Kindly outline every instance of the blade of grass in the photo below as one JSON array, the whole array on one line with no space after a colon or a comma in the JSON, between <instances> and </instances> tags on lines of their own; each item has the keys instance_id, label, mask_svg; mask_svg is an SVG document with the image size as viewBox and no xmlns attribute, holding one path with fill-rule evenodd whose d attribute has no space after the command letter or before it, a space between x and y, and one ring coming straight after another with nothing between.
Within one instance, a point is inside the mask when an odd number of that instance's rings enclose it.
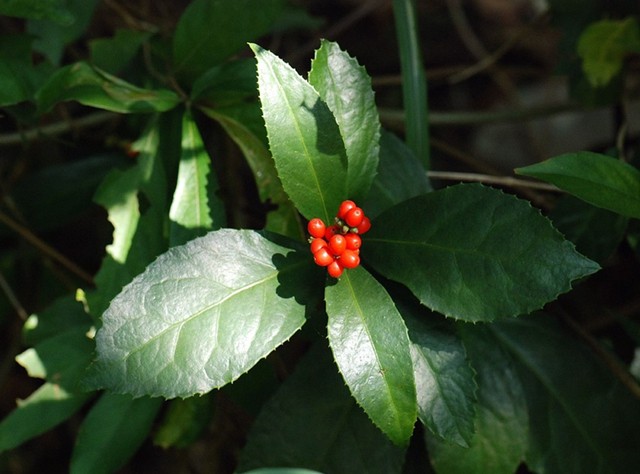
<instances>
[{"instance_id":1,"label":"blade of grass","mask_svg":"<svg viewBox=\"0 0 640 474\"><path fill-rule=\"evenodd\" d=\"M425 73L422 64L422 58L418 40L415 7L413 0L393 0L393 7L395 19L396 31L399 47L402 75L403 101L404 105L407 143L421 161L426 169L430 168L430 155L428 117L427 86Z\"/></svg>"}]
</instances>

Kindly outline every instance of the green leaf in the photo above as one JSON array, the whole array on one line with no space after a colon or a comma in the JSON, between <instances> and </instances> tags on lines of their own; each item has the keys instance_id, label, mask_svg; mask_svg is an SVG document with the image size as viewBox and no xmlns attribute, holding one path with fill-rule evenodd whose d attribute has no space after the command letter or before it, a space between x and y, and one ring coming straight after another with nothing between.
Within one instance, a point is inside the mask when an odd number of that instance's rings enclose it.
<instances>
[{"instance_id":1,"label":"green leaf","mask_svg":"<svg viewBox=\"0 0 640 474\"><path fill-rule=\"evenodd\" d=\"M350 395L332 362L330 353L323 344L312 348L297 365L293 374L287 378L273 397L266 403L253 424L240 458L239 472L260 467L298 467L316 470L320 472L343 473L400 474L402 465L404 449L395 446L374 426Z\"/></svg>"},{"instance_id":2,"label":"green leaf","mask_svg":"<svg viewBox=\"0 0 640 474\"><path fill-rule=\"evenodd\" d=\"M526 455L527 466L534 472L557 473L576 472L611 473L627 472L631 466L640 466L640 452L637 448L639 439L637 421L640 417L640 403L593 351L576 340L573 334L548 316L537 315L516 320L504 321L490 326L494 344L499 345L509 352L517 363L517 368L524 387L529 413L528 435L530 440Z\"/></svg>"},{"instance_id":3,"label":"green leaf","mask_svg":"<svg viewBox=\"0 0 640 474\"><path fill-rule=\"evenodd\" d=\"M328 337L337 364L353 396L375 424L396 444L406 444L411 436L417 414L416 392L410 348L410 342L406 327L392 300L384 288L362 266L345 272L335 285L326 286L325 297L328 319Z\"/></svg>"},{"instance_id":4,"label":"green leaf","mask_svg":"<svg viewBox=\"0 0 640 474\"><path fill-rule=\"evenodd\" d=\"M177 183L169 213L171 224L169 237L171 246L180 245L196 237L203 235L208 231L221 228L225 223L226 219L224 206L218 195L219 186L211 164L211 160L205 148L196 124L190 113L186 113L183 120L182 131L182 150L178 173Z\"/></svg>"},{"instance_id":5,"label":"green leaf","mask_svg":"<svg viewBox=\"0 0 640 474\"><path fill-rule=\"evenodd\" d=\"M287 64L276 56L256 45L251 45L258 60L258 80L263 113L271 150L279 176L285 190L300 212L308 219L319 217L326 222L332 222L340 203L346 198L347 162L346 153L339 129L331 112L315 90Z\"/></svg>"},{"instance_id":6,"label":"green leaf","mask_svg":"<svg viewBox=\"0 0 640 474\"><path fill-rule=\"evenodd\" d=\"M88 413L81 425L71 459L70 474L80 474L90 472L94 474L108 474L116 471L125 464L147 437L151 428L153 421L162 404L162 399L139 398L135 400L128 396L104 393Z\"/></svg>"},{"instance_id":7,"label":"green leaf","mask_svg":"<svg viewBox=\"0 0 640 474\"><path fill-rule=\"evenodd\" d=\"M447 316L470 321L486 321L529 313L571 289L571 282L599 270L598 265L575 251L573 244L565 240L538 211L532 208L529 203L491 188L476 184L462 184L407 200L389 209L375 219L362 247L362 257L381 274L408 287L424 305Z\"/></svg>"},{"instance_id":8,"label":"green leaf","mask_svg":"<svg viewBox=\"0 0 640 474\"><path fill-rule=\"evenodd\" d=\"M101 38L92 40L89 44L91 52L91 61L93 65L108 73L115 74L125 68L134 58L138 53L143 44L153 35L150 32L125 29L117 29L114 36L109 38Z\"/></svg>"},{"instance_id":9,"label":"green leaf","mask_svg":"<svg viewBox=\"0 0 640 474\"><path fill-rule=\"evenodd\" d=\"M166 449L172 447L183 448L188 446L195 441L211 421L213 413L213 406L214 400L212 396L217 394L214 392L204 396L196 396L183 399L176 399L171 401L166 411L161 424L155 431L153 439L154 444Z\"/></svg>"},{"instance_id":10,"label":"green leaf","mask_svg":"<svg viewBox=\"0 0 640 474\"><path fill-rule=\"evenodd\" d=\"M467 360L466 353L461 341L454 331L452 325L440 316L430 312L423 306L404 295L404 298L393 298L409 329L418 403L418 418L433 433L440 438L466 448L474 432L473 420L475 413L476 391L477 387L474 378L474 373Z\"/></svg>"},{"instance_id":11,"label":"green leaf","mask_svg":"<svg viewBox=\"0 0 640 474\"><path fill-rule=\"evenodd\" d=\"M12 16L13 17L35 19L47 19L58 23L64 26L67 26L74 22L74 14L65 7L65 0L3 0L0 4L0 15Z\"/></svg>"},{"instance_id":12,"label":"green leaf","mask_svg":"<svg viewBox=\"0 0 640 474\"><path fill-rule=\"evenodd\" d=\"M249 471L245 471L245 474L322 474L317 471L310 470L298 468L262 468Z\"/></svg>"},{"instance_id":13,"label":"green leaf","mask_svg":"<svg viewBox=\"0 0 640 474\"><path fill-rule=\"evenodd\" d=\"M153 119L142 136L134 145L134 149L140 152L136 166L124 172L117 170L109 174L96 193L94 200L107 210L109 220L114 228L112 243L106 247L107 254L95 279L97 290L87 294L90 313L96 317L100 316L120 290L145 268L153 259L167 248L168 240L166 235L168 206L167 199L167 168L173 168L172 163L167 163L166 155L180 157L180 136L173 137L174 129L180 129L180 122L172 116L177 115L172 112Z\"/></svg>"},{"instance_id":14,"label":"green leaf","mask_svg":"<svg viewBox=\"0 0 640 474\"><path fill-rule=\"evenodd\" d=\"M45 383L34 392L26 399L18 402L18 407L0 422L0 452L10 450L35 437L51 429L66 420L79 410L87 401L91 395L86 393L70 393L60 386L52 383Z\"/></svg>"},{"instance_id":15,"label":"green leaf","mask_svg":"<svg viewBox=\"0 0 640 474\"><path fill-rule=\"evenodd\" d=\"M64 0L64 6L57 12L69 12L68 20L60 21L54 18L29 19L26 25L27 33L35 37L34 50L41 53L54 65L60 65L64 54L65 47L83 36L88 29L99 0ZM52 0L44 0L45 3ZM27 0L30 4L32 0Z\"/></svg>"},{"instance_id":16,"label":"green leaf","mask_svg":"<svg viewBox=\"0 0 640 474\"><path fill-rule=\"evenodd\" d=\"M255 179L261 201L278 207L267 214L266 230L284 235L299 240L303 240L307 237L302 228L299 215L286 193L279 178L272 158L263 140L247 124L245 118L232 115L236 109L216 110L202 107L205 114L218 122L241 150L251 169Z\"/></svg>"},{"instance_id":17,"label":"green leaf","mask_svg":"<svg viewBox=\"0 0 640 474\"><path fill-rule=\"evenodd\" d=\"M423 57L420 48L420 44L416 9L414 0L393 0L392 4L399 49L402 74L403 105L406 115L407 142L409 147L415 154L426 169L430 169L430 147L428 115L428 100L426 76L424 72Z\"/></svg>"},{"instance_id":18,"label":"green leaf","mask_svg":"<svg viewBox=\"0 0 640 474\"><path fill-rule=\"evenodd\" d=\"M309 82L318 92L333 114L338 124L345 147L348 160L347 179L347 195L358 202L367 194L375 177L378 164L380 124L370 78L363 67L356 60L340 49L336 43L323 40L320 47L316 52L309 75Z\"/></svg>"},{"instance_id":19,"label":"green leaf","mask_svg":"<svg viewBox=\"0 0 640 474\"><path fill-rule=\"evenodd\" d=\"M480 325L459 324L465 347L475 372L478 385L478 398L476 406L475 433L469 440L469 447L465 448L439 439L434 436L427 436L427 443L432 463L437 472L453 474L511 474L516 472L523 460L528 448L528 416L525 395L516 367L509 354L493 339L488 326Z\"/></svg>"},{"instance_id":20,"label":"green leaf","mask_svg":"<svg viewBox=\"0 0 640 474\"><path fill-rule=\"evenodd\" d=\"M640 53L640 28L636 19L631 16L623 20L602 20L591 24L584 30L579 39L577 49L578 53L583 60L583 70L589 81L595 87L607 85L621 71L625 57L630 53Z\"/></svg>"},{"instance_id":21,"label":"green leaf","mask_svg":"<svg viewBox=\"0 0 640 474\"><path fill-rule=\"evenodd\" d=\"M37 87L45 80L46 68L34 67L31 56L32 50L33 36L25 35L0 35L0 70L0 106L14 105L25 101L32 100Z\"/></svg>"},{"instance_id":22,"label":"green leaf","mask_svg":"<svg viewBox=\"0 0 640 474\"><path fill-rule=\"evenodd\" d=\"M425 194L432 191L432 188L424 168L411 150L398 138L392 133L382 130L380 141L380 157L378 171L369 194L361 207L366 210L367 217L373 218L388 208L405 200L421 194Z\"/></svg>"},{"instance_id":23,"label":"green leaf","mask_svg":"<svg viewBox=\"0 0 640 474\"><path fill-rule=\"evenodd\" d=\"M247 42L255 39L267 32L282 8L282 0L195 0L187 8L180 19L173 39L173 60L176 73L187 83L193 83L196 78L212 67L218 65L245 46Z\"/></svg>"},{"instance_id":24,"label":"green leaf","mask_svg":"<svg viewBox=\"0 0 640 474\"><path fill-rule=\"evenodd\" d=\"M140 88L85 63L80 62L60 69L38 92L37 97L38 107L41 113L47 112L58 102L73 100L77 101L84 105L120 113L145 113L166 111L172 109L180 102L180 98L174 92L163 89L152 90Z\"/></svg>"},{"instance_id":25,"label":"green leaf","mask_svg":"<svg viewBox=\"0 0 640 474\"><path fill-rule=\"evenodd\" d=\"M88 378L88 385L107 388L115 392L173 398L205 393L235 380L297 331L305 323L305 305L310 292L318 288L316 268L310 263L307 251L295 252L254 231L223 229L171 249L156 260L115 298L103 316L103 326L96 334L97 359Z\"/></svg>"},{"instance_id":26,"label":"green leaf","mask_svg":"<svg viewBox=\"0 0 640 474\"><path fill-rule=\"evenodd\" d=\"M201 103L205 107L218 109L235 105L243 104L250 100L257 100L256 58L250 57L226 62L210 69L195 81L191 90L191 101Z\"/></svg>"},{"instance_id":27,"label":"green leaf","mask_svg":"<svg viewBox=\"0 0 640 474\"><path fill-rule=\"evenodd\" d=\"M627 163L602 154L590 152L580 152L561 155L533 165L516 169L517 174L531 176L549 182L593 205L604 208L628 217L640 218L640 170Z\"/></svg>"},{"instance_id":28,"label":"green leaf","mask_svg":"<svg viewBox=\"0 0 640 474\"><path fill-rule=\"evenodd\" d=\"M574 243L578 251L589 258L600 263L604 262L615 250L623 240L627 229L629 218L598 207L593 206L570 195L566 195L557 201L556 205L549 215L554 225L566 238Z\"/></svg>"}]
</instances>

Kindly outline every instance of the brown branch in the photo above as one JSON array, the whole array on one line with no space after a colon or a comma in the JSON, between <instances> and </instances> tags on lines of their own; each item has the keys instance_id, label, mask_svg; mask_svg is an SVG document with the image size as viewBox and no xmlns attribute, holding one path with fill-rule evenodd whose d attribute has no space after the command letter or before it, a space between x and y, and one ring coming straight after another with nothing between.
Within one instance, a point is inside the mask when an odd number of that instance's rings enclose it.
<instances>
[{"instance_id":1,"label":"brown branch","mask_svg":"<svg viewBox=\"0 0 640 474\"><path fill-rule=\"evenodd\" d=\"M444 180L458 181L479 182L487 184L492 184L510 187L535 189L544 191L555 192L562 192L562 190L553 185L507 176L497 176L485 174L446 171L428 171L427 174L430 178Z\"/></svg>"},{"instance_id":2,"label":"brown branch","mask_svg":"<svg viewBox=\"0 0 640 474\"><path fill-rule=\"evenodd\" d=\"M26 228L2 212L0 212L0 221L6 225L32 245L42 253L57 262L71 272L89 284L93 284L93 277L87 273L73 262L42 240Z\"/></svg>"}]
</instances>

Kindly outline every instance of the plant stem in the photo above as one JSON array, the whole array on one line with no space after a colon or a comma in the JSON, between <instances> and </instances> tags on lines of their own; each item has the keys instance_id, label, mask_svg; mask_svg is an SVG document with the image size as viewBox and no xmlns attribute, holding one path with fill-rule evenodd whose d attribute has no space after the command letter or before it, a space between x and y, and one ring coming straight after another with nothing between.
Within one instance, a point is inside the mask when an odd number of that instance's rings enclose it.
<instances>
[{"instance_id":1,"label":"plant stem","mask_svg":"<svg viewBox=\"0 0 640 474\"><path fill-rule=\"evenodd\" d=\"M460 181L480 182L487 184L493 184L511 187L518 187L535 189L553 192L563 192L555 186L545 183L541 183L517 178L509 176L497 176L485 174L446 171L433 171L431 170L426 173L430 178L434 179Z\"/></svg>"},{"instance_id":2,"label":"plant stem","mask_svg":"<svg viewBox=\"0 0 640 474\"><path fill-rule=\"evenodd\" d=\"M0 221L17 233L41 252L53 259L80 278L88 283L93 284L93 277L83 270L78 266L56 250L43 241L26 228L2 212L0 212Z\"/></svg>"},{"instance_id":3,"label":"plant stem","mask_svg":"<svg viewBox=\"0 0 640 474\"><path fill-rule=\"evenodd\" d=\"M415 6L412 0L393 0L393 7L395 19L396 33L398 40L403 82L403 99L405 115L407 144L422 162L427 170L430 166L430 150L428 120L427 84L422 62L422 57L418 40Z\"/></svg>"}]
</instances>

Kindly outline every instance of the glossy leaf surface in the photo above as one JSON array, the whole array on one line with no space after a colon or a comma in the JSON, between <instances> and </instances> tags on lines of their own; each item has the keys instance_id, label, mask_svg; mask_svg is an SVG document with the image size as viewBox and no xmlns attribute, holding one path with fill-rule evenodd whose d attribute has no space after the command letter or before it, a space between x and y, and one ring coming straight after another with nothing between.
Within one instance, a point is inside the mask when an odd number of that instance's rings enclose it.
<instances>
[{"instance_id":1,"label":"glossy leaf surface","mask_svg":"<svg viewBox=\"0 0 640 474\"><path fill-rule=\"evenodd\" d=\"M172 246L182 244L209 231L223 227L226 222L224 206L217 193L219 189L218 182L213 169L210 158L204 146L201 135L191 114L187 113L184 117L182 127L181 156L178 170L177 183L169 213L171 222L169 239Z\"/></svg>"},{"instance_id":2,"label":"glossy leaf surface","mask_svg":"<svg viewBox=\"0 0 640 474\"><path fill-rule=\"evenodd\" d=\"M332 221L340 202L346 198L347 160L345 148L335 119L329 108L312 86L287 64L278 57L256 45L251 45L258 60L258 79L261 103L271 150L279 176L285 190L300 212L308 219L319 217L326 222Z\"/></svg>"},{"instance_id":3,"label":"glossy leaf surface","mask_svg":"<svg viewBox=\"0 0 640 474\"><path fill-rule=\"evenodd\" d=\"M398 444L407 444L412 433L417 414L416 394L409 340L407 329L391 298L381 284L361 266L344 272L335 284L326 287L325 297L328 320L328 337L337 364L353 396L371 419L392 441Z\"/></svg>"},{"instance_id":4,"label":"glossy leaf surface","mask_svg":"<svg viewBox=\"0 0 640 474\"><path fill-rule=\"evenodd\" d=\"M533 165L516 169L517 173L537 178L551 183L593 205L604 208L628 217L640 218L640 170L629 164L605 155L589 152L580 152L561 155Z\"/></svg>"},{"instance_id":5,"label":"glossy leaf surface","mask_svg":"<svg viewBox=\"0 0 640 474\"><path fill-rule=\"evenodd\" d=\"M347 196L358 201L367 194L375 176L378 164L380 125L370 78L363 67L333 42L323 40L320 47L316 52L309 75L309 83L316 89L335 117L343 139L348 160L347 181Z\"/></svg>"},{"instance_id":6,"label":"glossy leaf surface","mask_svg":"<svg viewBox=\"0 0 640 474\"><path fill-rule=\"evenodd\" d=\"M526 462L532 471L550 473L577 472L612 473L626 472L630 466L640 466L640 452L637 448L640 437L637 428L637 421L640 417L640 403L594 352L547 315L538 314L531 317L501 322L490 327L494 342L513 356L523 386L529 413L529 447L526 454Z\"/></svg>"},{"instance_id":7,"label":"glossy leaf surface","mask_svg":"<svg viewBox=\"0 0 640 474\"><path fill-rule=\"evenodd\" d=\"M278 244L256 232L222 229L171 249L156 260L115 298L103 316L103 326L96 335L98 356L88 384L138 396L184 397L204 393L233 381L291 336L305 321L305 297L315 287L317 275L306 254Z\"/></svg>"},{"instance_id":8,"label":"glossy leaf surface","mask_svg":"<svg viewBox=\"0 0 640 474\"><path fill-rule=\"evenodd\" d=\"M527 203L496 190L479 185L457 185L405 201L389 209L375 219L362 248L362 257L383 275L408 287L424 305L447 316L470 321L486 321L529 313L571 289L571 281L598 271L598 265L575 251L574 246L552 227L549 221Z\"/></svg>"},{"instance_id":9,"label":"glossy leaf surface","mask_svg":"<svg viewBox=\"0 0 640 474\"><path fill-rule=\"evenodd\" d=\"M473 434L477 385L474 379L475 375L467 359L465 350L451 323L443 320L441 316L431 312L414 300L406 297L395 300L399 310L407 324L410 336L418 405L418 418L429 430L441 439L466 447Z\"/></svg>"},{"instance_id":10,"label":"glossy leaf surface","mask_svg":"<svg viewBox=\"0 0 640 474\"><path fill-rule=\"evenodd\" d=\"M42 113L49 110L58 102L74 100L88 106L120 113L146 113L167 111L175 107L181 101L173 91L162 89L153 90L140 88L98 69L91 67L88 63L80 62L61 69L38 91L37 96L38 107Z\"/></svg>"},{"instance_id":11,"label":"glossy leaf surface","mask_svg":"<svg viewBox=\"0 0 640 474\"><path fill-rule=\"evenodd\" d=\"M460 330L469 359L475 371L478 385L476 411L476 415L473 419L475 431L469 440L469 447L463 447L440 439L432 435L427 436L428 449L436 472L452 474L483 474L489 472L497 474L513 474L524 459L528 446L528 415L523 386L520 381L516 367L509 354L492 337L488 328L482 325L459 324Z\"/></svg>"},{"instance_id":12,"label":"glossy leaf surface","mask_svg":"<svg viewBox=\"0 0 640 474\"><path fill-rule=\"evenodd\" d=\"M392 444L387 437L374 426L353 399L340 376L328 350L324 347L313 347L298 364L295 371L266 404L258 416L251 430L240 460L239 472L260 467L299 467L325 472L349 474L363 472L375 474L397 474L401 472L404 450Z\"/></svg>"},{"instance_id":13,"label":"glossy leaf surface","mask_svg":"<svg viewBox=\"0 0 640 474\"><path fill-rule=\"evenodd\" d=\"M382 130L380 141L380 152L378 172L373 182L370 192L362 206L366 211L368 217L373 218L388 208L405 200L432 191L432 188L424 168L412 151L396 136L390 132Z\"/></svg>"},{"instance_id":14,"label":"glossy leaf surface","mask_svg":"<svg viewBox=\"0 0 640 474\"><path fill-rule=\"evenodd\" d=\"M181 17L176 30L173 42L173 59L176 72L185 82L191 83L208 69L218 65L245 46L247 42L254 40L267 31L279 13L282 6L282 0L194 0L187 8Z\"/></svg>"}]
</instances>

